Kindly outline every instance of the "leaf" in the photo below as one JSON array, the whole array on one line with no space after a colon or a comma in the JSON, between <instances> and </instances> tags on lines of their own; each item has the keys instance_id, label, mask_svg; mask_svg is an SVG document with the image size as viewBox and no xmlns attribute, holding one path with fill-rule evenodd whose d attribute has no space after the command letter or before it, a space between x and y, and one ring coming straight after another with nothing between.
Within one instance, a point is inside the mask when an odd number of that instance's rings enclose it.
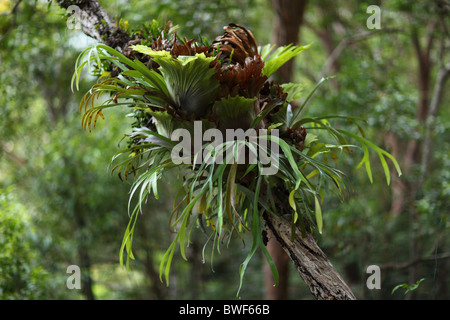
<instances>
[{"instance_id":1,"label":"leaf","mask_svg":"<svg viewBox=\"0 0 450 320\"><path fill-rule=\"evenodd\" d=\"M322 213L320 203L316 195L315 196L315 211L316 221L319 233L322 234L323 224Z\"/></svg>"},{"instance_id":2,"label":"leaf","mask_svg":"<svg viewBox=\"0 0 450 320\"><path fill-rule=\"evenodd\" d=\"M295 192L297 190L292 190L289 195L289 203L291 207L294 211L294 217L293 221L295 224L298 218L298 215L294 198Z\"/></svg>"},{"instance_id":3,"label":"leaf","mask_svg":"<svg viewBox=\"0 0 450 320\"><path fill-rule=\"evenodd\" d=\"M258 51L261 56L262 59L265 60L276 46L276 45L267 44L262 47L258 47Z\"/></svg>"},{"instance_id":4,"label":"leaf","mask_svg":"<svg viewBox=\"0 0 450 320\"><path fill-rule=\"evenodd\" d=\"M264 54L261 55L265 63L264 67L262 71L262 75L269 77L273 74L282 66L288 61L306 49L310 47L310 45L300 46L296 46L291 44L286 46L282 46L278 48L270 54L274 47L275 46L266 46L260 51Z\"/></svg>"},{"instance_id":5,"label":"leaf","mask_svg":"<svg viewBox=\"0 0 450 320\"><path fill-rule=\"evenodd\" d=\"M423 278L419 280L414 284L409 285L405 283L401 284L398 285L394 287L391 293L392 294L400 288L402 288L406 289L404 293L405 295L409 292L415 290L419 287L420 283L426 279L424 278Z\"/></svg>"},{"instance_id":6,"label":"leaf","mask_svg":"<svg viewBox=\"0 0 450 320\"><path fill-rule=\"evenodd\" d=\"M211 62L216 58L212 57L206 57L203 53L192 56L179 56L174 59L168 51L155 51L148 47L140 45L130 46L134 50L148 55L152 57L154 61L160 65L160 70L167 86L168 94L175 105L172 106L185 110L189 115L194 114L198 116L204 116L208 110L206 109L213 101L216 97L219 87L219 82L216 76L216 69L210 67Z\"/></svg>"},{"instance_id":7,"label":"leaf","mask_svg":"<svg viewBox=\"0 0 450 320\"><path fill-rule=\"evenodd\" d=\"M363 162L366 164L366 170L369 176L369 180L372 177L369 160L368 146L372 149L377 153L379 157L386 177L387 185L391 184L390 183L390 173L389 168L384 157L388 157L392 162L399 176L401 176L402 172L398 163L393 156L370 141L364 138L357 135L344 130L338 129L339 132L349 136L360 142L362 146L364 151L364 155L362 160L358 166L359 168Z\"/></svg>"},{"instance_id":8,"label":"leaf","mask_svg":"<svg viewBox=\"0 0 450 320\"><path fill-rule=\"evenodd\" d=\"M305 148L309 147L313 142L318 141L318 139L317 135L311 134L312 133L307 133L306 137L305 138L304 144Z\"/></svg>"},{"instance_id":9,"label":"leaf","mask_svg":"<svg viewBox=\"0 0 450 320\"><path fill-rule=\"evenodd\" d=\"M133 132L130 135L131 138L137 138L137 137L141 138L143 142L149 142L149 143L170 148L171 147L173 147L176 143L165 136L164 136L145 127L142 127L138 128L133 128Z\"/></svg>"},{"instance_id":10,"label":"leaf","mask_svg":"<svg viewBox=\"0 0 450 320\"><path fill-rule=\"evenodd\" d=\"M127 254L127 258L126 267L127 271L129 268L129 259L134 259L134 257L132 253L132 240L133 234L137 219L138 214L137 213L137 207L133 212L131 216L125 232L119 254L119 258L120 266L123 267L123 261L124 259L123 254L126 249Z\"/></svg>"},{"instance_id":11,"label":"leaf","mask_svg":"<svg viewBox=\"0 0 450 320\"><path fill-rule=\"evenodd\" d=\"M267 139L271 140L273 144L274 142L278 144L282 150L287 159L289 163L291 168L294 172L296 180L295 185L295 189L296 191L299 187L301 182L304 182L309 189L313 190L312 186L311 185L304 175L299 169L297 164L292 154L291 149L292 147L292 150L297 150L296 148L289 145L283 140L273 135L269 135L271 136L267 136Z\"/></svg>"},{"instance_id":12,"label":"leaf","mask_svg":"<svg viewBox=\"0 0 450 320\"><path fill-rule=\"evenodd\" d=\"M129 47L135 51L154 57L158 57L167 58L171 57L171 55L169 51L163 50L154 50L147 46L143 45L134 45Z\"/></svg>"},{"instance_id":13,"label":"leaf","mask_svg":"<svg viewBox=\"0 0 450 320\"><path fill-rule=\"evenodd\" d=\"M373 183L372 171L371 170L369 152L367 146L364 144L362 145L364 153L361 161L357 166L356 168L359 168L364 162L366 170L370 182Z\"/></svg>"},{"instance_id":14,"label":"leaf","mask_svg":"<svg viewBox=\"0 0 450 320\"><path fill-rule=\"evenodd\" d=\"M164 255L161 261L160 266L160 281L163 282L162 277L163 273L166 280L166 285L169 286L169 282L170 268L172 261L177 242L178 238L178 234Z\"/></svg>"},{"instance_id":15,"label":"leaf","mask_svg":"<svg viewBox=\"0 0 450 320\"><path fill-rule=\"evenodd\" d=\"M287 100L291 102L300 98L302 95L304 89L304 85L303 84L295 83L287 83L279 85L283 88L283 92L288 93Z\"/></svg>"},{"instance_id":16,"label":"leaf","mask_svg":"<svg viewBox=\"0 0 450 320\"><path fill-rule=\"evenodd\" d=\"M403 284L401 284L394 287L391 293L392 294L400 288L406 288L409 286L405 283Z\"/></svg>"},{"instance_id":17,"label":"leaf","mask_svg":"<svg viewBox=\"0 0 450 320\"><path fill-rule=\"evenodd\" d=\"M239 269L240 279L239 287L237 293L237 297L239 297L239 293L242 287L244 274L248 264L258 248L262 250L270 268L275 281L275 285L277 285L279 281L279 275L275 264L272 258L268 252L263 242L261 233L260 218L259 205L258 207L260 190L261 188L262 177L260 174L256 183L255 193L253 198L252 223L252 238L253 240L251 249L243 263L241 264Z\"/></svg>"},{"instance_id":18,"label":"leaf","mask_svg":"<svg viewBox=\"0 0 450 320\"><path fill-rule=\"evenodd\" d=\"M287 125L291 128L294 128L297 124L298 121L300 121L300 115L315 92L325 81L334 77L325 77L327 78L322 78L310 92L301 106L297 108L293 111L293 115L289 124Z\"/></svg>"},{"instance_id":19,"label":"leaf","mask_svg":"<svg viewBox=\"0 0 450 320\"><path fill-rule=\"evenodd\" d=\"M240 128L247 129L251 127L252 123L256 116L254 109L254 104L257 98L247 98L240 96L232 97L228 96L230 97L220 99L220 100L215 102L213 108L213 112L219 121L219 129L225 129Z\"/></svg>"},{"instance_id":20,"label":"leaf","mask_svg":"<svg viewBox=\"0 0 450 320\"><path fill-rule=\"evenodd\" d=\"M236 177L236 173L238 164L237 163L233 163L230 168L230 170L228 174L227 183L226 197L226 201L225 205L228 216L228 218L234 228L236 228L233 218L233 213L237 216L239 216L235 208L235 189L236 183L235 181Z\"/></svg>"}]
</instances>

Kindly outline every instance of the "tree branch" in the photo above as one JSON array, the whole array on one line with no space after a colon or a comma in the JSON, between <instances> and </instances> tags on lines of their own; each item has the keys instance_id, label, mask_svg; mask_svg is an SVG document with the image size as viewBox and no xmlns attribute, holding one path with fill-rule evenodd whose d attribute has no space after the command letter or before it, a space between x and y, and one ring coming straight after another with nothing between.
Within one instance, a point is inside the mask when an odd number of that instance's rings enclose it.
<instances>
[{"instance_id":1,"label":"tree branch","mask_svg":"<svg viewBox=\"0 0 450 320\"><path fill-rule=\"evenodd\" d=\"M300 275L309 288L314 297L319 300L356 300L355 296L349 287L341 277L327 256L318 245L310 231L305 219L305 235L297 224L293 228L290 220L285 217L291 216L291 209L288 203L287 192L281 187L273 187L272 194L277 213L277 217L269 213L264 213L263 216L266 226L272 233L283 249L288 255Z\"/></svg>"},{"instance_id":2,"label":"tree branch","mask_svg":"<svg viewBox=\"0 0 450 320\"><path fill-rule=\"evenodd\" d=\"M7 35L15 28L16 24L16 16L19 4L20 4L22 0L18 0L10 12L5 12L0 14L0 16L5 16L12 15L12 21L11 25L6 29L8 30L4 30L3 34L0 38L0 43L4 40L2 39L6 39Z\"/></svg>"},{"instance_id":3,"label":"tree branch","mask_svg":"<svg viewBox=\"0 0 450 320\"><path fill-rule=\"evenodd\" d=\"M319 79L325 76L326 72L327 74L331 68L335 63L340 54L342 53L345 48L354 43L380 34L398 32L403 31L399 29L380 29L382 30L377 30L366 32L360 33L350 37L343 39L336 47L329 56L322 69L318 78Z\"/></svg>"},{"instance_id":4,"label":"tree branch","mask_svg":"<svg viewBox=\"0 0 450 320\"><path fill-rule=\"evenodd\" d=\"M0 13L0 16L12 15L15 14L16 10L17 10L18 6L21 2L23 0L18 0L15 4L10 12L4 12Z\"/></svg>"},{"instance_id":5,"label":"tree branch","mask_svg":"<svg viewBox=\"0 0 450 320\"><path fill-rule=\"evenodd\" d=\"M14 153L10 151L2 144L0 144L0 151L2 152L15 163L21 167L25 167L26 165L26 161Z\"/></svg>"},{"instance_id":6,"label":"tree branch","mask_svg":"<svg viewBox=\"0 0 450 320\"><path fill-rule=\"evenodd\" d=\"M58 4L63 8L67 9L74 5L80 9L80 15L75 18L78 18L83 32L87 35L109 46L120 50L124 48L130 39L130 38L126 32L116 26L113 20L101 6L97 0L77 0L73 1L63 0L57 0Z\"/></svg>"},{"instance_id":7,"label":"tree branch","mask_svg":"<svg viewBox=\"0 0 450 320\"><path fill-rule=\"evenodd\" d=\"M264 218L266 225L272 232L293 263L295 267L311 291L314 297L319 300L355 300L356 298L348 286L341 277L323 251L320 249L311 233L307 232L303 238L300 228L296 227L292 242L292 233L291 222L283 217L275 217L271 214L265 213Z\"/></svg>"},{"instance_id":8,"label":"tree branch","mask_svg":"<svg viewBox=\"0 0 450 320\"><path fill-rule=\"evenodd\" d=\"M381 265L380 268L384 270L395 269L403 269L408 268L421 262L431 261L444 259L448 259L450 258L450 254L448 251L447 253L443 253L424 258L418 258L411 261L406 262L402 263L393 263Z\"/></svg>"}]
</instances>

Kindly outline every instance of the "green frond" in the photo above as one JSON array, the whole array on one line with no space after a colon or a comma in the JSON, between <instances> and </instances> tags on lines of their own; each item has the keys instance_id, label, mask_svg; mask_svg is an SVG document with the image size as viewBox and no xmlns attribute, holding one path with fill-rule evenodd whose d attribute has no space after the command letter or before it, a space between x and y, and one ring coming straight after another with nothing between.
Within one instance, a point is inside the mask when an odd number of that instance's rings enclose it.
<instances>
[{"instance_id":1,"label":"green frond","mask_svg":"<svg viewBox=\"0 0 450 320\"><path fill-rule=\"evenodd\" d=\"M207 57L202 53L191 56L180 56L174 59L168 51L156 51L141 45L136 46L132 46L133 50L146 54L152 57L154 61L160 65L160 70L166 83L169 95L174 103L176 108L180 108L188 113L188 115L194 114L199 117L204 116L208 110L208 106L210 106L215 99L219 88L219 83L215 76L217 69L209 67L211 63L215 58L211 57Z\"/></svg>"},{"instance_id":2,"label":"green frond","mask_svg":"<svg viewBox=\"0 0 450 320\"><path fill-rule=\"evenodd\" d=\"M219 129L236 129L241 128L245 130L251 127L251 125L256 116L255 114L254 105L257 98L247 98L239 96L234 97L230 97L220 99L219 101L216 101L213 107L213 112L216 116L219 122Z\"/></svg>"},{"instance_id":3,"label":"green frond","mask_svg":"<svg viewBox=\"0 0 450 320\"><path fill-rule=\"evenodd\" d=\"M362 145L364 152L363 158L358 166L359 168L364 162L366 169L367 173L370 181L373 182L372 174L371 169L369 157L369 153L368 148L370 148L376 152L379 157L381 163L385 174L386 180L387 185L390 185L390 170L385 158L385 157L389 158L392 162L399 176L401 176L402 172L398 163L396 159L390 154L376 145L372 142L364 138L350 132L344 130L338 129L339 132L348 136L358 141Z\"/></svg>"},{"instance_id":4,"label":"green frond","mask_svg":"<svg viewBox=\"0 0 450 320\"><path fill-rule=\"evenodd\" d=\"M295 83L286 83L280 85L283 89L284 92L288 94L287 99L290 103L291 102L298 99L302 96L304 90L304 86L303 84Z\"/></svg>"},{"instance_id":5,"label":"green frond","mask_svg":"<svg viewBox=\"0 0 450 320\"><path fill-rule=\"evenodd\" d=\"M275 51L272 52L275 46L267 45L259 49L262 58L265 63L262 74L269 77L277 71L281 67L287 62L303 51L309 48L311 44L303 46L297 46L290 44L290 45L278 47Z\"/></svg>"}]
</instances>

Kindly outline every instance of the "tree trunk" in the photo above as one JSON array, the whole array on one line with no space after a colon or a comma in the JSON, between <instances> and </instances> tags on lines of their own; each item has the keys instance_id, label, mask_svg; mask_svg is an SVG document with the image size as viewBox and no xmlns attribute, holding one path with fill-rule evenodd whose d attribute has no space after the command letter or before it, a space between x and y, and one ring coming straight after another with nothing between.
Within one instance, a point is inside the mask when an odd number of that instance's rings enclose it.
<instances>
[{"instance_id":1,"label":"tree trunk","mask_svg":"<svg viewBox=\"0 0 450 320\"><path fill-rule=\"evenodd\" d=\"M274 286L274 281L272 273L269 264L265 261L264 268L265 298L267 300L288 300L289 266L289 256L285 252L276 237L270 229L266 231L268 232L267 236L268 240L267 245L267 249L275 264L279 275L279 282L277 286Z\"/></svg>"},{"instance_id":2,"label":"tree trunk","mask_svg":"<svg viewBox=\"0 0 450 320\"><path fill-rule=\"evenodd\" d=\"M96 300L93 291L93 281L91 275L91 261L87 246L79 243L78 246L78 258L80 262L80 269L82 273L81 278L81 292L87 300Z\"/></svg>"},{"instance_id":3,"label":"tree trunk","mask_svg":"<svg viewBox=\"0 0 450 320\"><path fill-rule=\"evenodd\" d=\"M77 246L78 262L81 272L81 292L87 300L95 300L95 296L93 292L93 280L91 274L92 263L89 252L89 248L86 237L83 236L86 231L86 221L84 215L87 211L83 202L79 197L77 201L75 201L73 212L73 216L75 224L75 229L77 241ZM79 183L76 173L72 173L71 178L70 176L71 185L78 185ZM63 158L65 167L69 167L73 166L72 161L66 156Z\"/></svg>"},{"instance_id":4,"label":"tree trunk","mask_svg":"<svg viewBox=\"0 0 450 320\"><path fill-rule=\"evenodd\" d=\"M307 3L307 0L271 0L272 6L275 12L272 40L273 44L279 46L291 44L297 44L299 39L299 30L302 23ZM277 71L277 75L282 83L292 81L294 59L291 59Z\"/></svg>"},{"instance_id":5,"label":"tree trunk","mask_svg":"<svg viewBox=\"0 0 450 320\"><path fill-rule=\"evenodd\" d=\"M272 6L275 12L273 33L272 37L272 41L275 45L280 46L291 44L297 44L299 40L299 32L308 0L271 0ZM289 258L275 238L269 230L268 235L269 240L267 246L268 251L274 261L279 274L279 282L278 286L274 286L273 277L269 266L266 262L264 267L265 281L265 299L270 300L284 300L288 299L288 274ZM277 71L276 76L279 77L281 83L291 82L293 78L294 65L294 60L292 59Z\"/></svg>"}]
</instances>

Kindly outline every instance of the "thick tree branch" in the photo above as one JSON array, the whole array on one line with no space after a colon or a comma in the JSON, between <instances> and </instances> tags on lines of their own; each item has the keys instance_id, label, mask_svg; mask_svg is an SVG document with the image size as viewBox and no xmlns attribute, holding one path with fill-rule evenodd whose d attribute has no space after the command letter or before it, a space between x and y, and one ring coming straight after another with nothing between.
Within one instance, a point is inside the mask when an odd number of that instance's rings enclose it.
<instances>
[{"instance_id":1,"label":"thick tree branch","mask_svg":"<svg viewBox=\"0 0 450 320\"><path fill-rule=\"evenodd\" d=\"M63 0L57 0L58 4L63 8L68 9L72 9L71 6L77 6L80 10L79 15L75 17L79 20L83 32L87 35L109 46L120 50L120 49L124 48L130 39L127 33L123 30L117 27L114 22L107 13L101 6L97 0L77 0L73 1Z\"/></svg>"},{"instance_id":2,"label":"thick tree branch","mask_svg":"<svg viewBox=\"0 0 450 320\"><path fill-rule=\"evenodd\" d=\"M351 290L341 277L328 258L318 245L311 233L307 225L304 237L299 226L294 226L295 234L293 235L292 225L290 219L285 218L291 216L292 211L289 205L285 190L281 187L273 187L272 194L278 216L266 213L263 216L266 226L272 233L283 249L287 254L302 278L309 288L314 297L319 300L355 300L356 298Z\"/></svg>"},{"instance_id":3,"label":"thick tree branch","mask_svg":"<svg viewBox=\"0 0 450 320\"><path fill-rule=\"evenodd\" d=\"M264 214L265 222L285 251L293 262L297 270L311 291L314 297L319 300L355 300L356 298L348 286L340 276L328 258L317 244L313 236L308 232L303 238L299 228L296 228L296 234L291 239L292 230L290 221L282 217L275 217L270 214Z\"/></svg>"}]
</instances>

